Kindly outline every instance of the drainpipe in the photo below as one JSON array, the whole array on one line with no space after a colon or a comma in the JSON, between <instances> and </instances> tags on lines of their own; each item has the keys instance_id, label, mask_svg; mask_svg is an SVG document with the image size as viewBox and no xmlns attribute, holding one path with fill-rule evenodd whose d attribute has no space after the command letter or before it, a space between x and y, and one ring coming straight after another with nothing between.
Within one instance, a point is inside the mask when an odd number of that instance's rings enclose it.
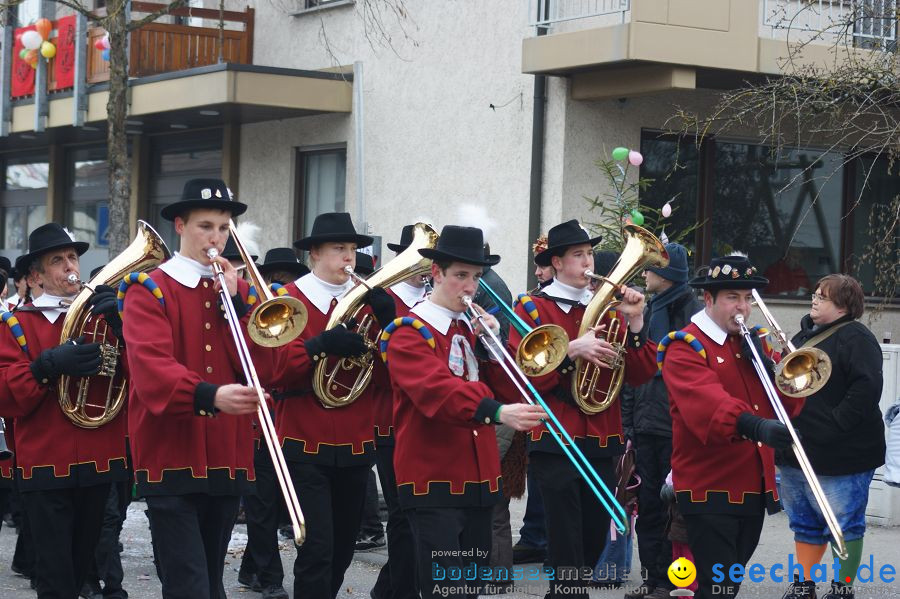
<instances>
[{"instance_id":1,"label":"drainpipe","mask_svg":"<svg viewBox=\"0 0 900 599\"><path fill-rule=\"evenodd\" d=\"M528 234L528 257L527 288L533 288L537 283L532 266L531 243L540 235L541 227L544 142L545 138L545 116L547 75L535 75L534 87L532 145L530 183L529 211ZM545 35L547 31L545 27L537 26L537 36Z\"/></svg>"}]
</instances>

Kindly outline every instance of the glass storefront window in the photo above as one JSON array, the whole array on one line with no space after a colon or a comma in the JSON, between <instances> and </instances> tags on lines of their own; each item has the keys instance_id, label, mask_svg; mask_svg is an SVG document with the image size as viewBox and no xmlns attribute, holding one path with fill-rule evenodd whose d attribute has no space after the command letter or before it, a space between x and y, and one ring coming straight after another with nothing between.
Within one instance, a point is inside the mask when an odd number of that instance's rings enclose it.
<instances>
[{"instance_id":1,"label":"glass storefront window","mask_svg":"<svg viewBox=\"0 0 900 599\"><path fill-rule=\"evenodd\" d=\"M34 189L45 189L48 187L49 175L49 162L22 162L11 160L6 164L5 183L5 189L11 191L15 190Z\"/></svg>"},{"instance_id":2,"label":"glass storefront window","mask_svg":"<svg viewBox=\"0 0 900 599\"><path fill-rule=\"evenodd\" d=\"M13 259L26 250L28 241L28 233L47 222L46 215L46 204L36 205L12 206L0 208L0 217L3 223L3 247L4 253L9 252Z\"/></svg>"},{"instance_id":3,"label":"glass storefront window","mask_svg":"<svg viewBox=\"0 0 900 599\"><path fill-rule=\"evenodd\" d=\"M300 152L301 162L302 192L303 236L310 234L316 215L327 212L341 212L345 210L346 149L341 149Z\"/></svg>"},{"instance_id":4,"label":"glass storefront window","mask_svg":"<svg viewBox=\"0 0 900 599\"><path fill-rule=\"evenodd\" d=\"M654 232L660 236L664 231L671 241L677 241L687 247L693 257L695 246L695 234L691 229L697 223L699 187L698 178L699 150L692 141L670 137L655 137L642 139L641 151L644 157L640 172L641 177L653 180L648 189L641 194L641 204L659 210L668 202L672 208L672 215L659 223Z\"/></svg>"},{"instance_id":5,"label":"glass storefront window","mask_svg":"<svg viewBox=\"0 0 900 599\"><path fill-rule=\"evenodd\" d=\"M889 293L890 289L880 288L876 283L876 269L897 269L896 257L900 248L900 238L895 230L891 229L895 222L896 215L891 212L891 203L900 193L900 177L897 172L897 165L889 167L887 159L883 158L876 160L872 157L864 157L855 161L854 194L849 200L851 221L851 236L847 244L850 257L851 273L859 279L866 294L881 296ZM893 234L893 248L888 244L879 247L880 255L876 257L872 256L871 247L872 242L890 239Z\"/></svg>"}]
</instances>

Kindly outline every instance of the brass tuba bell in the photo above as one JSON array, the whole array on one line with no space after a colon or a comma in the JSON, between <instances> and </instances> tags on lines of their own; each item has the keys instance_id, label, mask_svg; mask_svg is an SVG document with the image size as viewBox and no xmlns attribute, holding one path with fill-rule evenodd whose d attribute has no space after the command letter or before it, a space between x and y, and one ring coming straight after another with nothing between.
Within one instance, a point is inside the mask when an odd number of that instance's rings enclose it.
<instances>
[{"instance_id":1,"label":"brass tuba bell","mask_svg":"<svg viewBox=\"0 0 900 599\"><path fill-rule=\"evenodd\" d=\"M83 428L97 428L113 420L128 398L127 381L118 364L120 342L112 336L105 321L91 315L88 302L96 285L108 285L116 287L125 275L134 272L146 272L155 268L170 255L165 243L155 230L144 221L138 221L138 231L136 237L128 247L105 266L79 293L72 302L64 319L59 343L66 343L83 335L88 343L96 342L101 344L101 370L96 376L72 378L63 374L58 381L58 397L63 413L76 425ZM108 385L103 404L88 403L90 384L97 384L97 379L102 379L102 384Z\"/></svg>"},{"instance_id":2,"label":"brass tuba bell","mask_svg":"<svg viewBox=\"0 0 900 599\"><path fill-rule=\"evenodd\" d=\"M439 235L429 224L417 223L414 228L413 238L410 246L384 266L369 276L366 280L349 291L336 305L327 323L325 331L340 326L349 326L352 321L356 323L356 331L364 338L370 350L361 356L348 358L328 357L318 362L313 375L313 389L323 406L331 408L347 406L356 400L363 392L371 379L374 358L378 352L373 328L374 320L369 314L360 319L359 314L363 307L363 299L369 289L375 287L388 288L410 277L429 272L432 261L420 255L417 250L436 247Z\"/></svg>"},{"instance_id":3,"label":"brass tuba bell","mask_svg":"<svg viewBox=\"0 0 900 599\"><path fill-rule=\"evenodd\" d=\"M625 247L610 273L605 277L586 272L587 276L602 281L585 310L578 334L578 338L602 322L610 310L616 307L621 301L613 299L619 288L648 267L666 267L669 262L668 253L660 240L644 228L629 223L624 228ZM605 338L619 354L608 366L613 370L611 379L606 389L598 388L603 375L601 367L580 358L576 362L575 370L572 377L572 395L577 405L585 414L597 414L609 408L616 398L624 381L624 365L625 341L627 329L623 330L616 318L605 332Z\"/></svg>"}]
</instances>

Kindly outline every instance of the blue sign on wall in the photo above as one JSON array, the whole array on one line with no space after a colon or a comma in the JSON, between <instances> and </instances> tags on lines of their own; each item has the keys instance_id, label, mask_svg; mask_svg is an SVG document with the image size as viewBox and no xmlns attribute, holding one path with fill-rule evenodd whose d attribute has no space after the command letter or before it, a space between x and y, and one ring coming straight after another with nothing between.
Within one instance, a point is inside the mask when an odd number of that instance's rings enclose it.
<instances>
[{"instance_id":1,"label":"blue sign on wall","mask_svg":"<svg viewBox=\"0 0 900 599\"><path fill-rule=\"evenodd\" d=\"M95 244L96 247L109 247L109 208L107 204L103 203L97 205L97 230Z\"/></svg>"}]
</instances>

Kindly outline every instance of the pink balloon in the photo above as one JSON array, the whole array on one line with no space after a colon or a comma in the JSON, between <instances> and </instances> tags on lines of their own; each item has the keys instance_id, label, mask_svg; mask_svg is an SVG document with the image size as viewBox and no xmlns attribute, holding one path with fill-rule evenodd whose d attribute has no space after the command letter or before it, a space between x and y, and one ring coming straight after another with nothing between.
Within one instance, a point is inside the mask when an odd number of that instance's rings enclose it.
<instances>
[{"instance_id":1,"label":"pink balloon","mask_svg":"<svg viewBox=\"0 0 900 599\"><path fill-rule=\"evenodd\" d=\"M633 150L628 153L628 159L629 163L633 166L638 166L642 164L643 160L643 156L638 152Z\"/></svg>"},{"instance_id":2,"label":"pink balloon","mask_svg":"<svg viewBox=\"0 0 900 599\"><path fill-rule=\"evenodd\" d=\"M109 36L108 34L101 38L102 48L105 49L109 49L110 47Z\"/></svg>"}]
</instances>

